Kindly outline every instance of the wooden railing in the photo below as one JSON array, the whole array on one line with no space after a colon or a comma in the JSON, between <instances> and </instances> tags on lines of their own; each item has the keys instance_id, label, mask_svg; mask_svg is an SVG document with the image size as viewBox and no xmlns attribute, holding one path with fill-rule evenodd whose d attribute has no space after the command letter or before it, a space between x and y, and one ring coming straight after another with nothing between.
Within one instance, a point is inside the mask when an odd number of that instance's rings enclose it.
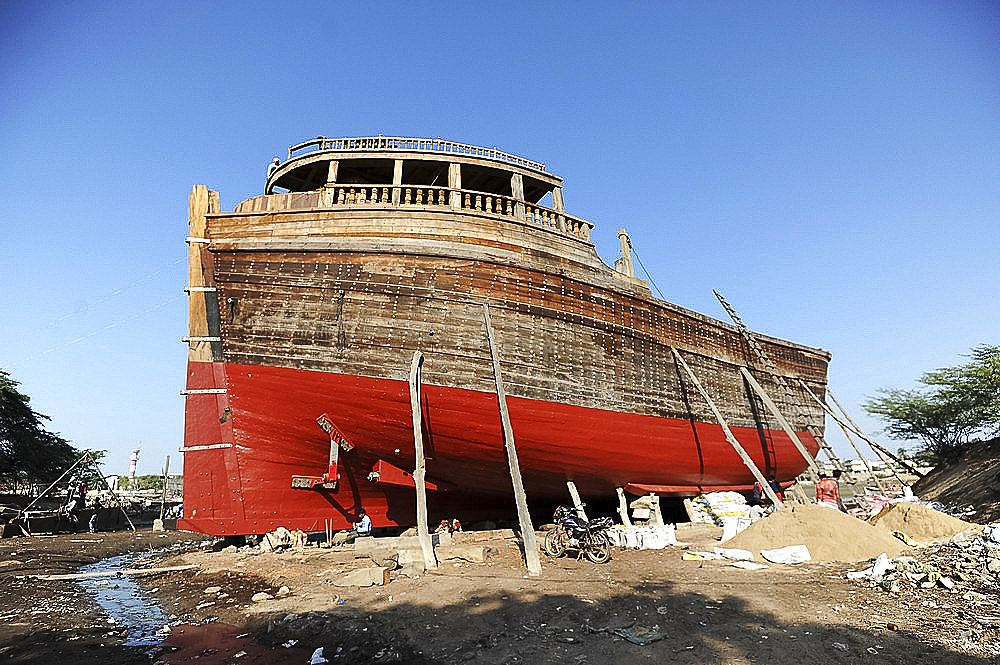
<instances>
[{"instance_id":1,"label":"wooden railing","mask_svg":"<svg viewBox=\"0 0 1000 665\"><path fill-rule=\"evenodd\" d=\"M466 155L496 160L539 171L545 171L545 163L536 162L491 148L487 148L438 139L433 139L377 136L378 137L334 138L319 137L288 148L288 159L310 151L386 151L427 152Z\"/></svg>"},{"instance_id":2,"label":"wooden railing","mask_svg":"<svg viewBox=\"0 0 1000 665\"><path fill-rule=\"evenodd\" d=\"M593 224L585 220L545 207L506 196L469 190L455 190L440 186L373 184L336 184L318 191L279 193L252 198L240 204L235 212L239 214L347 206L430 207L443 207L482 212L521 220L531 225L550 229L589 241Z\"/></svg>"}]
</instances>

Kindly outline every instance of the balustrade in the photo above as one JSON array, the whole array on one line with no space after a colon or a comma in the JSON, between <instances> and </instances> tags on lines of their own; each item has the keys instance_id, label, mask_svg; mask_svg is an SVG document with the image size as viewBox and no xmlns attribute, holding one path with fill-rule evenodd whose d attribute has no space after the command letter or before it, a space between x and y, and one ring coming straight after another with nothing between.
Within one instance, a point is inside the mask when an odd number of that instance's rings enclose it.
<instances>
[{"instance_id":1,"label":"balustrade","mask_svg":"<svg viewBox=\"0 0 1000 665\"><path fill-rule=\"evenodd\" d=\"M508 163L539 171L545 171L545 164L533 161L492 148L487 148L438 139L376 136L378 137L335 138L320 137L288 148L288 160L298 155L314 151L376 151L427 152L466 155L485 158Z\"/></svg>"},{"instance_id":2,"label":"balustrade","mask_svg":"<svg viewBox=\"0 0 1000 665\"><path fill-rule=\"evenodd\" d=\"M401 206L423 206L450 207L450 189L446 187L403 185L361 185L337 184L323 191L278 193L249 199L238 206L236 213L290 210L314 207L360 205ZM590 222L541 206L517 200L512 197L462 189L459 193L462 209L521 219L529 224L554 230L588 240L592 226ZM393 202L393 190L400 190L398 205Z\"/></svg>"}]
</instances>

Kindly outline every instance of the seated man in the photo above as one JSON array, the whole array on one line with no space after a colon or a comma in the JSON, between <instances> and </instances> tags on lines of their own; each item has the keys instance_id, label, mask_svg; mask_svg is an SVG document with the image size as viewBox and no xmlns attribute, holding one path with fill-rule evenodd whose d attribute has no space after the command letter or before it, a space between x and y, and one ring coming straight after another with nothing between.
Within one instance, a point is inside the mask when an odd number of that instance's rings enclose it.
<instances>
[{"instance_id":1,"label":"seated man","mask_svg":"<svg viewBox=\"0 0 1000 665\"><path fill-rule=\"evenodd\" d=\"M361 508L357 513L358 521L353 524L354 529L341 533L333 544L344 545L352 543L359 537L366 537L372 535L372 522L365 509Z\"/></svg>"}]
</instances>

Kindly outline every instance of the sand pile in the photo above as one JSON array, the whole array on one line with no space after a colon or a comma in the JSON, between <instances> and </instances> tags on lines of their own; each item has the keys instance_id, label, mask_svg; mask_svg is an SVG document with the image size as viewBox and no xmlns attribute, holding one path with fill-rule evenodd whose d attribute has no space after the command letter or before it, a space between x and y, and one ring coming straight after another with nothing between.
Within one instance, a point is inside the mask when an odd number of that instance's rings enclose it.
<instances>
[{"instance_id":1,"label":"sand pile","mask_svg":"<svg viewBox=\"0 0 1000 665\"><path fill-rule=\"evenodd\" d=\"M813 504L803 505L786 504L787 508L755 522L735 537L725 541L724 547L750 550L758 558L761 551L796 545L806 545L813 561L857 562L873 558L884 552L891 558L911 552L912 548L892 536L889 532L831 508Z\"/></svg>"},{"instance_id":2,"label":"sand pile","mask_svg":"<svg viewBox=\"0 0 1000 665\"><path fill-rule=\"evenodd\" d=\"M924 542L947 539L963 531L983 528L980 526L955 518L923 505L903 502L886 505L877 515L869 519L869 523L890 532L899 531L917 542Z\"/></svg>"}]
</instances>

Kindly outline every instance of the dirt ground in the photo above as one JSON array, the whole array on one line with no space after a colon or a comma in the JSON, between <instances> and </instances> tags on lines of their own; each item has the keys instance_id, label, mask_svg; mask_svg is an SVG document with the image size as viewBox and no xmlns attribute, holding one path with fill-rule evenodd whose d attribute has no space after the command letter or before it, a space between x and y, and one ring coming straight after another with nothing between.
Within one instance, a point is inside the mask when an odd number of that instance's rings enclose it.
<instances>
[{"instance_id":1,"label":"dirt ground","mask_svg":"<svg viewBox=\"0 0 1000 665\"><path fill-rule=\"evenodd\" d=\"M542 558L542 575L528 576L516 541L503 537L481 542L491 554L485 564L451 560L417 578L397 577L384 586L342 587L333 584L348 571L373 564L355 556L352 547L264 553L247 548L212 551L198 534L137 532L11 538L0 541L0 662L49 663L71 659L76 663L307 663L318 646L330 663L520 663L553 662L587 665L628 662L727 663L996 663L1000 629L977 622L978 614L996 614L996 591L978 610L962 598L963 589L930 588L899 594L844 577L846 571L862 564L809 563L746 571L716 560L683 560L685 550L711 550L722 531L715 526L698 525L677 529L677 539L688 544L659 550L614 550L611 562L600 566L574 557ZM171 617L171 632L162 646L124 646L123 628L110 622L87 591L73 581L43 581L30 575L75 572L81 565L121 553L153 551L133 566L197 566L193 568L136 578ZM619 630L663 637L647 644L635 644L615 633ZM275 598L254 602L252 595L265 591Z\"/></svg>"}]
</instances>

